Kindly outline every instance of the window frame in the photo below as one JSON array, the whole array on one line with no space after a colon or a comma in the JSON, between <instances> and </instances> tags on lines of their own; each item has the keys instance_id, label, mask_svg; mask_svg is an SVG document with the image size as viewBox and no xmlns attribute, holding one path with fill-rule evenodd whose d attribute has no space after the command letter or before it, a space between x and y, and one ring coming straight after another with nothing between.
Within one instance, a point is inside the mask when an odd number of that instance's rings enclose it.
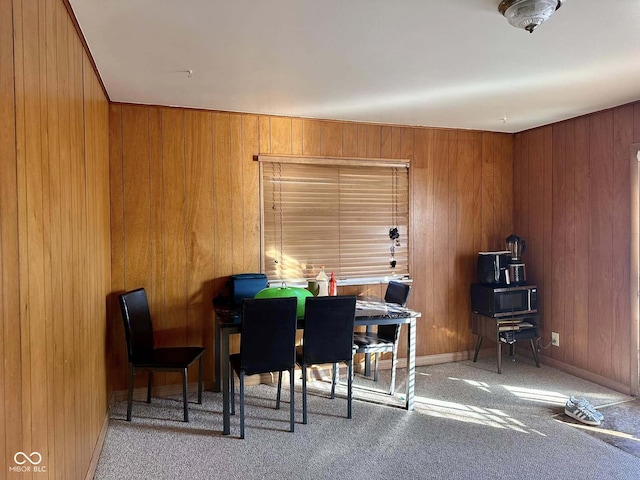
<instances>
[{"instance_id":1,"label":"window frame","mask_svg":"<svg viewBox=\"0 0 640 480\"><path fill-rule=\"evenodd\" d=\"M358 167L377 167L406 169L406 225L402 225L404 232L401 236L400 240L406 249L406 270L396 274L390 267L388 274L373 274L369 276L357 276L346 278L338 278L338 285L360 285L386 283L390 280L411 281L411 246L409 242L410 237L411 199L410 161L406 159L401 159L315 156L262 154L255 157L259 164L260 229L260 260L261 270L269 275L270 270L266 268L267 257L265 251L265 172L263 171L265 163L296 164L304 166L304 164L328 167L333 166ZM291 285L301 284L306 285L306 281L313 278L302 277L298 278L273 278L269 276L270 283L285 282ZM391 247L391 238L389 238L389 247ZM405 204L405 198L401 204Z\"/></svg>"}]
</instances>

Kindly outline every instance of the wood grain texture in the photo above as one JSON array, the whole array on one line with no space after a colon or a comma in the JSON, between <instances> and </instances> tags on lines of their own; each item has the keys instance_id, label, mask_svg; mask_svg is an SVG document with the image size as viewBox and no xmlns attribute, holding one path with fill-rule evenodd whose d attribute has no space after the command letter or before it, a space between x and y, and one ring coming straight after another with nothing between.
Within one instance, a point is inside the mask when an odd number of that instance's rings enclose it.
<instances>
[{"instance_id":1,"label":"wood grain texture","mask_svg":"<svg viewBox=\"0 0 640 480\"><path fill-rule=\"evenodd\" d=\"M575 252L575 270L574 317L573 336L568 344L573 343L573 364L581 368L587 369L589 355L588 342L590 323L588 306L590 266L588 261L589 251L589 234L590 216L589 201L590 195L589 180L591 173L589 158L589 120L586 116L572 122L575 126L575 150L576 154L575 165Z\"/></svg>"},{"instance_id":2,"label":"wood grain texture","mask_svg":"<svg viewBox=\"0 0 640 480\"><path fill-rule=\"evenodd\" d=\"M568 222L567 217L566 198L567 194L566 187L566 123L561 123L553 126L553 147L552 184L553 206L551 217L552 227L552 242L554 246L547 256L551 262L551 285L553 294L550 301L551 307L551 330L559 333L561 338L568 337L565 326L569 323L565 315L565 294L567 265L566 240ZM566 353L570 349L555 349L551 351L555 359L566 361Z\"/></svg>"},{"instance_id":3,"label":"wood grain texture","mask_svg":"<svg viewBox=\"0 0 640 480\"><path fill-rule=\"evenodd\" d=\"M16 117L14 68L13 14L11 0L0 0L0 150L2 154L0 165L0 319L0 358L4 359L0 371L0 433L0 449L4 466L11 465L14 453L23 449L22 417L26 414L22 405L21 373L20 290L20 282L15 280L20 277L18 220L19 204L17 186Z\"/></svg>"},{"instance_id":4,"label":"wood grain texture","mask_svg":"<svg viewBox=\"0 0 640 480\"><path fill-rule=\"evenodd\" d=\"M631 172L630 171L629 148L633 141L633 106L629 105L613 110L613 183L612 232L630 232L631 196L629 189ZM613 308L612 317L612 340L630 338L633 332L630 322L631 316L629 296L629 286L631 270L630 253L632 242L631 234L623 235L619 239L615 239L615 233L612 237L613 244L612 259L612 268L613 272L612 283ZM612 375L617 378L629 378L632 370L630 363L627 359L631 358L630 342L622 341L618 344L612 343Z\"/></svg>"},{"instance_id":5,"label":"wood grain texture","mask_svg":"<svg viewBox=\"0 0 640 480\"><path fill-rule=\"evenodd\" d=\"M611 264L613 252L612 236L613 178L613 162L603 162L603 158L611 158L613 153L613 116L611 110L590 116L590 163L591 167L590 186L590 196L589 263L591 274L589 278L589 320L590 324L588 346L590 354L589 363L589 370L601 375L612 372L611 346L612 336L611 325L613 309L613 292L612 285L614 272Z\"/></svg>"},{"instance_id":6,"label":"wood grain texture","mask_svg":"<svg viewBox=\"0 0 640 480\"><path fill-rule=\"evenodd\" d=\"M186 181L185 136L185 110L170 109L163 112L162 116L163 194L164 231L163 236L165 267L164 271L165 289L164 295L165 307L165 325L167 336L163 338L166 342L163 346L188 345L188 335L187 282L188 271L184 267L188 258L187 251ZM180 374L167 373L168 381L179 382ZM152 204L156 199L147 199L146 204ZM146 255L149 256L149 248L146 244Z\"/></svg>"},{"instance_id":7,"label":"wood grain texture","mask_svg":"<svg viewBox=\"0 0 640 480\"><path fill-rule=\"evenodd\" d=\"M442 281L440 272L448 272L455 269L455 259L448 256L448 251L450 239L448 234L450 225L453 221L449 215L449 200L452 194L449 182L449 171L450 167L449 154L449 136L446 130L438 130L433 132L432 148L433 152L433 215L433 258L431 300L433 307L433 317L431 322L425 322L427 339L430 339L428 351L437 354L451 351L450 340L454 334L452 327L449 322L452 312L449 311L449 295L450 281Z\"/></svg>"},{"instance_id":8,"label":"wood grain texture","mask_svg":"<svg viewBox=\"0 0 640 480\"><path fill-rule=\"evenodd\" d=\"M541 352L565 364L592 372L632 388L631 365L638 360L629 348L632 316L630 311L629 286L629 261L631 257L631 203L629 149L638 134L638 104L631 104L515 135L514 174L514 222L527 240L529 251L525 258L530 279L539 285L542 304L543 344L549 342L551 330L561 334L560 347Z\"/></svg>"},{"instance_id":9,"label":"wood grain texture","mask_svg":"<svg viewBox=\"0 0 640 480\"><path fill-rule=\"evenodd\" d=\"M488 134L486 142L492 147L483 152L481 133L263 116L213 112L194 115L185 122L184 130L174 123L171 136L181 131L189 153L191 138L200 138L211 127L213 143L199 143L198 152L200 175L187 174L186 212L195 212L199 204L212 211L198 220L197 235L193 228L183 230L188 251L196 245L206 254L200 265L190 252L182 263L173 262L173 271L190 284L194 267L203 286L202 294L212 297L222 292L230 274L260 270L260 211L258 163L253 158L260 153L331 155L405 158L411 161L411 203L409 241L411 245L411 269L415 287L409 304L424 313L418 325L418 356L469 350L474 342L469 327L469 283L475 280L476 254L482 242L483 231L487 238L502 239L508 235L512 220L512 168L513 141L509 135ZM201 309L189 307L186 298L180 307L177 294L174 302L178 311L182 310L184 320L162 325L163 329L191 338L187 332L202 330L202 344L213 349L212 314L210 304ZM122 134L134 137L141 134L153 152L155 144L167 145L167 116L177 117L186 113L181 109L119 105L121 119L111 120L115 129L120 128L135 109L159 110L164 126L159 130L127 122L141 131ZM157 193L144 189L151 198L134 202L162 208L166 225L181 225L181 211L169 211L167 193ZM175 287L167 277L164 296L153 300L152 310L166 302ZM343 291L383 295L379 286L355 286ZM182 153L175 149L163 153L164 168ZM121 372L114 372L113 383L117 391L127 387ZM117 192L111 191L115 202L112 211L121 211L122 188ZM114 351L122 349L123 338L113 331ZM126 252L114 252L113 261L117 271ZM117 172L113 165L123 158L122 152L112 150L112 172ZM204 370L206 382L213 380L213 367L209 363ZM160 252L153 249L142 256L151 256L150 263L154 265ZM482 163L490 165L491 174L483 178ZM145 234L139 240L141 248L149 249ZM482 208L489 212L490 221L483 222ZM486 188L492 191L483 199L482 193ZM501 196L495 192L508 184ZM196 220L188 213L188 225ZM111 132L112 139L118 138L118 132ZM177 137L170 142L178 144L182 141ZM128 155L124 163L135 161ZM197 290L189 286L190 296ZM169 377L159 382L173 382Z\"/></svg>"},{"instance_id":10,"label":"wood grain texture","mask_svg":"<svg viewBox=\"0 0 640 480\"><path fill-rule=\"evenodd\" d=\"M1 181L0 249L2 332L2 409L2 454L7 467L14 465L13 456L17 451L39 451L48 470L37 478L83 478L107 411L109 388L107 377L107 297L111 289L108 102L63 2L55 0L24 1L1 0L0 5L0 146L2 150Z\"/></svg>"}]
</instances>

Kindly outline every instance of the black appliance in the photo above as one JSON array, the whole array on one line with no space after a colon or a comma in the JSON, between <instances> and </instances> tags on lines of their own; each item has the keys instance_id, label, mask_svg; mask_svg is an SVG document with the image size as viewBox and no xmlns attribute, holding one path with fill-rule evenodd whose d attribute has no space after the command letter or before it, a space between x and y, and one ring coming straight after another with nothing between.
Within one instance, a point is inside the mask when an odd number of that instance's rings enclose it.
<instances>
[{"instance_id":1,"label":"black appliance","mask_svg":"<svg viewBox=\"0 0 640 480\"><path fill-rule=\"evenodd\" d=\"M496 318L527 314L532 314L537 312L537 285L526 285L499 287L475 283L471 285L471 306L473 311L483 315Z\"/></svg>"},{"instance_id":2,"label":"black appliance","mask_svg":"<svg viewBox=\"0 0 640 480\"><path fill-rule=\"evenodd\" d=\"M524 239L516 235L512 234L505 239L506 244L510 254L509 266L508 266L510 282L512 284L517 285L526 283L526 272L525 265L522 260L522 254L524 254L526 250L526 243Z\"/></svg>"},{"instance_id":3,"label":"black appliance","mask_svg":"<svg viewBox=\"0 0 640 480\"><path fill-rule=\"evenodd\" d=\"M510 251L497 251L493 252L478 252L477 269L478 280L481 284L488 285L510 285L509 267L511 256Z\"/></svg>"}]
</instances>

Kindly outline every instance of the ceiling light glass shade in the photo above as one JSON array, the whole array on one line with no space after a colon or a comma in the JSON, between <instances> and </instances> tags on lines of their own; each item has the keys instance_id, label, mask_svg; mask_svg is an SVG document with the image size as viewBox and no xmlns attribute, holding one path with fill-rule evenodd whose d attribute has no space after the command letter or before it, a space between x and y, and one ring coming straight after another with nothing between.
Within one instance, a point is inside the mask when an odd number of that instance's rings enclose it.
<instances>
[{"instance_id":1,"label":"ceiling light glass shade","mask_svg":"<svg viewBox=\"0 0 640 480\"><path fill-rule=\"evenodd\" d=\"M550 18L557 9L561 7L563 0L503 0L499 6L499 10L511 25L515 27L525 29L531 33L540 25Z\"/></svg>"}]
</instances>

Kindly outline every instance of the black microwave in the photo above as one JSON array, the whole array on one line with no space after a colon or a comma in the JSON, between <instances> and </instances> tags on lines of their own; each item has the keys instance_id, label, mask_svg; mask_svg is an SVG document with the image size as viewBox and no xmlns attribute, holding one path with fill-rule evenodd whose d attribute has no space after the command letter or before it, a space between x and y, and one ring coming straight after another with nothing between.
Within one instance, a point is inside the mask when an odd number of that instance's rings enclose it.
<instances>
[{"instance_id":1,"label":"black microwave","mask_svg":"<svg viewBox=\"0 0 640 480\"><path fill-rule=\"evenodd\" d=\"M478 284L471 284L471 306L473 311L483 315L497 318L536 313L537 311L537 285L527 285L500 287Z\"/></svg>"}]
</instances>

